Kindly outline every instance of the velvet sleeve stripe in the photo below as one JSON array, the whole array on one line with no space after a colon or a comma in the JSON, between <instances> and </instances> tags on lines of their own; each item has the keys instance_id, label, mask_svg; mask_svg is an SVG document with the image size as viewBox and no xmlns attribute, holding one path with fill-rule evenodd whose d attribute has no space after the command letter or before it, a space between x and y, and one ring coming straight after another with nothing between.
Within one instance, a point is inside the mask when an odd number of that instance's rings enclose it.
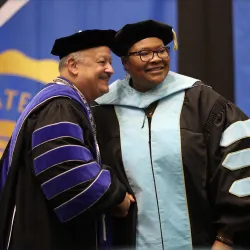
<instances>
[{"instance_id":1,"label":"velvet sleeve stripe","mask_svg":"<svg viewBox=\"0 0 250 250\"><path fill-rule=\"evenodd\" d=\"M63 137L71 137L79 140L83 142L84 144L83 132L80 126L76 124L68 122L59 122L61 123L57 123L42 127L33 132L32 137L32 149L50 140L51 140Z\"/></svg>"},{"instance_id":2,"label":"velvet sleeve stripe","mask_svg":"<svg viewBox=\"0 0 250 250\"><path fill-rule=\"evenodd\" d=\"M53 178L42 184L42 188L45 195L47 199L51 199L57 195L76 186L92 179L95 179L98 174L100 173L101 169L100 165L99 164L95 162L91 162L69 170Z\"/></svg>"},{"instance_id":3,"label":"velvet sleeve stripe","mask_svg":"<svg viewBox=\"0 0 250 250\"><path fill-rule=\"evenodd\" d=\"M222 137L220 142L220 146L225 147L227 147L236 142L242 139L250 137L250 119L249 119L245 121L238 121L232 124L223 132Z\"/></svg>"},{"instance_id":4,"label":"velvet sleeve stripe","mask_svg":"<svg viewBox=\"0 0 250 250\"><path fill-rule=\"evenodd\" d=\"M110 172L107 170L102 170L98 176L89 187L79 194L55 209L54 210L58 217L61 222L66 222L72 219L85 211L92 206L105 194L109 187L111 183L111 179Z\"/></svg>"},{"instance_id":5,"label":"velvet sleeve stripe","mask_svg":"<svg viewBox=\"0 0 250 250\"><path fill-rule=\"evenodd\" d=\"M230 188L229 192L234 195L238 197L245 197L250 195L250 177L248 177L246 178L240 179L233 182L232 186Z\"/></svg>"},{"instance_id":6,"label":"velvet sleeve stripe","mask_svg":"<svg viewBox=\"0 0 250 250\"><path fill-rule=\"evenodd\" d=\"M248 148L242 150L230 153L227 155L222 164L224 167L232 171L235 171L250 166L250 148Z\"/></svg>"},{"instance_id":7,"label":"velvet sleeve stripe","mask_svg":"<svg viewBox=\"0 0 250 250\"><path fill-rule=\"evenodd\" d=\"M37 175L46 170L56 165L60 164L64 162L73 161L79 161L88 162L92 160L93 160L93 156L90 151L86 148L82 146L74 145L68 145L64 146L58 147L47 152L41 155L34 159L34 166L35 174Z\"/></svg>"},{"instance_id":8,"label":"velvet sleeve stripe","mask_svg":"<svg viewBox=\"0 0 250 250\"><path fill-rule=\"evenodd\" d=\"M246 168L250 166L250 147L246 149L240 150L235 152L229 153L224 160L222 164L222 166L232 171L237 171L241 169ZM248 178L237 179L239 180L234 181L229 190L229 194L230 193L238 197L245 197L250 195L250 177L246 177Z\"/></svg>"}]
</instances>

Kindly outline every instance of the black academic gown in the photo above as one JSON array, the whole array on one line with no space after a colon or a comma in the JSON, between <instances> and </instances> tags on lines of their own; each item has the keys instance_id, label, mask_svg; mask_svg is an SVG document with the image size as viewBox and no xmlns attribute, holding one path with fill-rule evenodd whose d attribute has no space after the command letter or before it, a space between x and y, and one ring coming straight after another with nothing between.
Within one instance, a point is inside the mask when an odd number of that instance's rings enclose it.
<instances>
[{"instance_id":1,"label":"black academic gown","mask_svg":"<svg viewBox=\"0 0 250 250\"><path fill-rule=\"evenodd\" d=\"M0 250L6 250L8 245L10 250L24 250L99 249L100 245L106 236L105 227L105 218L103 214L111 210L118 204L122 202L125 196L125 188L117 179L110 168L99 164L96 160L96 153L91 126L82 105L72 97L78 94L70 87L63 85L58 86L63 91L71 94L63 96L60 92L57 96L57 87L50 86L52 97L36 106L27 117L18 135L7 178L0 196ZM7 149L0 163L3 164Z\"/></svg>"},{"instance_id":2,"label":"black academic gown","mask_svg":"<svg viewBox=\"0 0 250 250\"><path fill-rule=\"evenodd\" d=\"M181 146L182 158L191 231L192 244L195 249L210 249L219 231L226 237L233 239L236 247L243 246L244 249L250 249L250 201L249 197L250 191L243 197L238 197L229 192L230 188L235 181L250 177L250 167L245 167L232 171L222 166L222 162L231 153L237 152L250 148L250 142L249 133L239 137L227 145L220 146L223 133L232 125L237 124L238 121L247 121L248 117L238 108L210 88L204 85L200 82L196 82L194 86L185 90L185 95L181 111L179 124L181 140ZM111 91L110 103L101 105L97 104L93 105L98 136L99 143L103 162L109 165L116 170L116 173L126 187L128 192L133 194L136 192L131 187L130 182L133 182L133 172L126 172L123 161L120 135L121 134L118 117L112 102L120 102L116 100L122 97L124 88L119 81L116 86L121 89L114 94L115 91ZM113 221L114 232L116 235L114 244L118 246L125 246L131 249L135 248L136 242L136 232L138 213L138 208L137 203L132 205L127 217L123 219L117 219ZM133 151L133 143L137 140L136 136L130 139ZM130 107L119 104L121 109L130 109ZM141 176L145 166L141 166ZM149 132L149 146L150 144L150 130ZM131 88L127 93L132 93ZM168 249L165 245L162 249ZM249 132L249 121L247 127ZM107 103L109 98L104 101ZM136 124L131 123L133 127ZM124 126L123 131L127 129ZM163 137L168 135L162 134Z\"/></svg>"}]
</instances>

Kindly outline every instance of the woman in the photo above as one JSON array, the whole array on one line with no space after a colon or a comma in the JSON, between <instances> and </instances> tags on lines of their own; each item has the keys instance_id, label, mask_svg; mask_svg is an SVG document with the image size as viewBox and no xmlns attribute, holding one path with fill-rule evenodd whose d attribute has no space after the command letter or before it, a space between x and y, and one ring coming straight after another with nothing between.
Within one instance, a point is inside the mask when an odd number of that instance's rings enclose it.
<instances>
[{"instance_id":1,"label":"woman","mask_svg":"<svg viewBox=\"0 0 250 250\"><path fill-rule=\"evenodd\" d=\"M250 150L249 128L250 122L247 116L234 105L198 80L169 71L170 59L169 48L165 46L174 40L174 46L177 50L176 36L171 26L151 20L126 25L116 34L113 52L121 58L124 67L130 78L123 80L118 80L111 84L109 93L96 100L98 104L94 108L98 137L101 149L103 162L113 167L121 181L127 186L127 192L134 194L137 203L132 205L126 218L112 221L117 235L114 239L114 245L132 247L138 249L191 249L199 247L206 247L210 249L232 249L233 245L244 244L241 238L244 231L249 230L250 220L250 192L247 187L250 183ZM116 229L116 225L122 225L122 231Z\"/></svg>"}]
</instances>

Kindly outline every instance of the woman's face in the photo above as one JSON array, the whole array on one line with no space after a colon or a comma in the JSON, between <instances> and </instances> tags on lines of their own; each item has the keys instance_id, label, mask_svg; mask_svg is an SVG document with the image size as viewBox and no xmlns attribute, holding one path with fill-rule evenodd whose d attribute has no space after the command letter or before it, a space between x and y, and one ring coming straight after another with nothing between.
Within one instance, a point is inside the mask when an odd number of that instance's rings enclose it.
<instances>
[{"instance_id":1,"label":"woman's face","mask_svg":"<svg viewBox=\"0 0 250 250\"><path fill-rule=\"evenodd\" d=\"M144 92L162 83L168 74L169 70L170 59L169 55L168 50L164 45L162 40L158 38L154 37L150 37L142 40L136 43L130 48L129 52L129 56L122 59L124 67L131 76L133 83L133 87L138 90ZM132 53L136 51L138 53Z\"/></svg>"}]
</instances>

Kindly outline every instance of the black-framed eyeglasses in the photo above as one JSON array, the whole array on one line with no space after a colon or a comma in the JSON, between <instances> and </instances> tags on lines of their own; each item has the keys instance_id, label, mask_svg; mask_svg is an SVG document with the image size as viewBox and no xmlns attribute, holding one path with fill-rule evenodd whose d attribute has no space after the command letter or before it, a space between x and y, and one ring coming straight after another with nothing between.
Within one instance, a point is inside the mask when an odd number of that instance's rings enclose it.
<instances>
[{"instance_id":1,"label":"black-framed eyeglasses","mask_svg":"<svg viewBox=\"0 0 250 250\"><path fill-rule=\"evenodd\" d=\"M139 56L142 62L148 62L152 60L154 56L155 52L160 59L164 59L168 58L170 49L170 47L166 46L163 47L159 48L156 50L155 51L147 49L135 52L130 52L129 51L128 56Z\"/></svg>"}]
</instances>

